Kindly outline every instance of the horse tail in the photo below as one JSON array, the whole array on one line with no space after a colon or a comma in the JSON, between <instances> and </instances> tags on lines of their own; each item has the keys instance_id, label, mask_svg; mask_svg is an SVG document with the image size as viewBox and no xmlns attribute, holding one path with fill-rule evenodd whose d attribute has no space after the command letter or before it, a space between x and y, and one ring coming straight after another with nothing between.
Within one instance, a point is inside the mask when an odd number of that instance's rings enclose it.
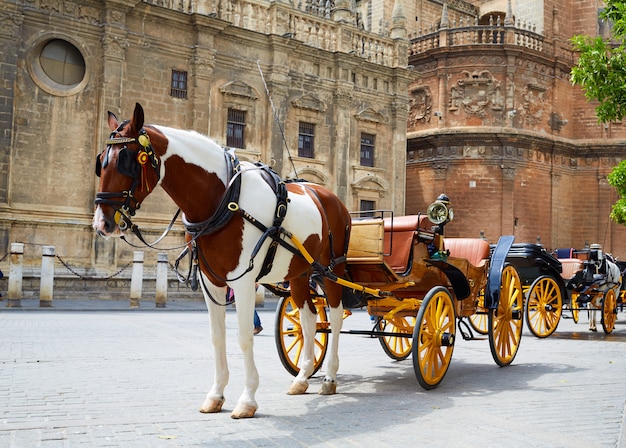
<instances>
[{"instance_id":1,"label":"horse tail","mask_svg":"<svg viewBox=\"0 0 626 448\"><path fill-rule=\"evenodd\" d=\"M346 207L336 195L325 188L315 184L306 184L306 188L310 195L317 203L324 222L323 230L325 237L323 242L320 262L329 267L337 277L344 277L346 270L347 253L351 228L351 217ZM341 303L342 287L338 284L327 279L323 282L326 289L328 302L331 308L336 308Z\"/></svg>"}]
</instances>

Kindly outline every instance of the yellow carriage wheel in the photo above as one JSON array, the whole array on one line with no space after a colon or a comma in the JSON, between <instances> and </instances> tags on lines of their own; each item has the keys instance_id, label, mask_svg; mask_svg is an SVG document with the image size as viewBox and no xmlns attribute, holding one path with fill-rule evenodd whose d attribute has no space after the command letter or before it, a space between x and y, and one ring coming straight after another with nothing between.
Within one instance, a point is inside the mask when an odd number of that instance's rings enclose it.
<instances>
[{"instance_id":1,"label":"yellow carriage wheel","mask_svg":"<svg viewBox=\"0 0 626 448\"><path fill-rule=\"evenodd\" d=\"M612 289L608 289L605 293L602 305L602 326L604 330L605 334L609 334L614 330L617 313L617 303L615 291Z\"/></svg>"},{"instance_id":2,"label":"yellow carriage wheel","mask_svg":"<svg viewBox=\"0 0 626 448\"><path fill-rule=\"evenodd\" d=\"M496 363L500 366L505 366L510 364L515 357L521 340L523 320L523 303L524 297L520 278L518 273L514 266L510 265L505 265L502 272L500 290L500 296L498 307L489 313L489 339L492 356Z\"/></svg>"},{"instance_id":3,"label":"yellow carriage wheel","mask_svg":"<svg viewBox=\"0 0 626 448\"><path fill-rule=\"evenodd\" d=\"M416 323L413 334L413 366L419 384L425 389L430 390L438 386L447 372L453 352L456 333L455 311L453 301L450 293L445 287L439 286L430 290L424 298L417 315Z\"/></svg>"},{"instance_id":4,"label":"yellow carriage wheel","mask_svg":"<svg viewBox=\"0 0 626 448\"><path fill-rule=\"evenodd\" d=\"M412 344L412 336L415 324L416 317L395 317L391 320L381 320L378 324L380 331L387 333L399 333L408 335L406 336L381 336L379 339L381 345L386 354L392 359L400 361L405 359L411 354Z\"/></svg>"},{"instance_id":5,"label":"yellow carriage wheel","mask_svg":"<svg viewBox=\"0 0 626 448\"><path fill-rule=\"evenodd\" d=\"M472 328L478 333L482 335L488 335L488 315L487 311L484 307L484 289L482 289L479 294L476 312L469 317L469 321Z\"/></svg>"},{"instance_id":6,"label":"yellow carriage wheel","mask_svg":"<svg viewBox=\"0 0 626 448\"><path fill-rule=\"evenodd\" d=\"M572 316L573 321L578 324L579 316L580 304L578 300L579 293L578 292L572 291L571 295L570 304L570 308Z\"/></svg>"},{"instance_id":7,"label":"yellow carriage wheel","mask_svg":"<svg viewBox=\"0 0 626 448\"><path fill-rule=\"evenodd\" d=\"M275 328L275 339L280 360L287 371L295 377L300 371L299 364L302 353L304 342L300 318L300 311L296 306L292 296L280 298L277 306ZM327 352L329 335L326 331L316 331L314 348L315 352L314 357L314 370L312 375L316 373L321 367ZM317 312L317 330L329 330L329 325L326 310L326 302L324 297L318 296L314 299Z\"/></svg>"},{"instance_id":8,"label":"yellow carriage wheel","mask_svg":"<svg viewBox=\"0 0 626 448\"><path fill-rule=\"evenodd\" d=\"M528 292L526 301L525 314L527 326L531 333L537 337L542 338L550 336L556 329L559 323L562 312L562 295L560 287L556 280L550 276L540 276L534 280Z\"/></svg>"}]
</instances>

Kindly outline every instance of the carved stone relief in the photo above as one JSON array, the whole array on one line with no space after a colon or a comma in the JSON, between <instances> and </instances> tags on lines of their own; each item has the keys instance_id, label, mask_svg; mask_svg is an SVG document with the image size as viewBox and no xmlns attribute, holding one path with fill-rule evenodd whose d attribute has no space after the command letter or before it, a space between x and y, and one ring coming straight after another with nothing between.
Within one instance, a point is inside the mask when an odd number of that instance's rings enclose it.
<instances>
[{"instance_id":1,"label":"carved stone relief","mask_svg":"<svg viewBox=\"0 0 626 448\"><path fill-rule=\"evenodd\" d=\"M542 120L547 103L546 96L546 88L533 84L527 84L522 91L522 107L520 111L520 117L523 124L529 126L533 126L539 124Z\"/></svg>"},{"instance_id":2,"label":"carved stone relief","mask_svg":"<svg viewBox=\"0 0 626 448\"><path fill-rule=\"evenodd\" d=\"M475 70L472 74L468 71L463 71L464 78L460 79L451 89L449 110L456 111L463 108L467 114L479 116L481 118L486 117L488 109L497 111L503 109L504 99L501 91L500 82L491 75L489 71L485 70L479 72Z\"/></svg>"},{"instance_id":3,"label":"carved stone relief","mask_svg":"<svg viewBox=\"0 0 626 448\"><path fill-rule=\"evenodd\" d=\"M418 123L425 123L429 122L431 118L432 102L432 96L430 90L427 86L412 89L409 93L409 104L408 127L413 128Z\"/></svg>"}]
</instances>

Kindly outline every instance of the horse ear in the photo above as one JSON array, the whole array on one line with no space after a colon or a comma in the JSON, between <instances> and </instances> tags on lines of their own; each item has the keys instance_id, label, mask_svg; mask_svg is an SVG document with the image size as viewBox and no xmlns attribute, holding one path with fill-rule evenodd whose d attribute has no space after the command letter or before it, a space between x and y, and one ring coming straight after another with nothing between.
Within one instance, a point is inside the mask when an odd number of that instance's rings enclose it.
<instances>
[{"instance_id":1,"label":"horse ear","mask_svg":"<svg viewBox=\"0 0 626 448\"><path fill-rule=\"evenodd\" d=\"M144 111L142 107L139 103L136 103L136 104L133 117L133 123L132 123L134 128L137 132L143 128L144 122Z\"/></svg>"},{"instance_id":2,"label":"horse ear","mask_svg":"<svg viewBox=\"0 0 626 448\"><path fill-rule=\"evenodd\" d=\"M108 111L108 125L110 130L112 131L116 130L119 125L119 122L115 114L110 111Z\"/></svg>"}]
</instances>

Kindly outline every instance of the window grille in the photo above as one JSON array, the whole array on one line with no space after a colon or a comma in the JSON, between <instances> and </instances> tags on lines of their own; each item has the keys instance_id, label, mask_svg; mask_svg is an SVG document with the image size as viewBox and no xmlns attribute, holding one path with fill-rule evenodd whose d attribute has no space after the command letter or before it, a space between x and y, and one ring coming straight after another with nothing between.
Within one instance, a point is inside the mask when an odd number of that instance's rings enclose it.
<instances>
[{"instance_id":1,"label":"window grille","mask_svg":"<svg viewBox=\"0 0 626 448\"><path fill-rule=\"evenodd\" d=\"M237 148L244 148L244 142L246 118L246 112L239 110L230 108L228 109L227 126L227 135L226 142L227 146Z\"/></svg>"},{"instance_id":2,"label":"window grille","mask_svg":"<svg viewBox=\"0 0 626 448\"><path fill-rule=\"evenodd\" d=\"M187 71L176 70L172 70L171 85L170 96L181 99L187 99Z\"/></svg>"},{"instance_id":3,"label":"window grille","mask_svg":"<svg viewBox=\"0 0 626 448\"><path fill-rule=\"evenodd\" d=\"M374 217L373 213L367 213L375 210L376 205L375 201L369 200L362 200L364 199L360 200L360 216L363 217Z\"/></svg>"},{"instance_id":4,"label":"window grille","mask_svg":"<svg viewBox=\"0 0 626 448\"><path fill-rule=\"evenodd\" d=\"M363 166L373 167L374 165L375 136L371 134L362 133L361 136L360 159L360 165Z\"/></svg>"},{"instance_id":5,"label":"window grille","mask_svg":"<svg viewBox=\"0 0 626 448\"><path fill-rule=\"evenodd\" d=\"M298 154L299 157L312 158L314 157L314 151L315 125L311 123L301 122L299 124Z\"/></svg>"}]
</instances>

